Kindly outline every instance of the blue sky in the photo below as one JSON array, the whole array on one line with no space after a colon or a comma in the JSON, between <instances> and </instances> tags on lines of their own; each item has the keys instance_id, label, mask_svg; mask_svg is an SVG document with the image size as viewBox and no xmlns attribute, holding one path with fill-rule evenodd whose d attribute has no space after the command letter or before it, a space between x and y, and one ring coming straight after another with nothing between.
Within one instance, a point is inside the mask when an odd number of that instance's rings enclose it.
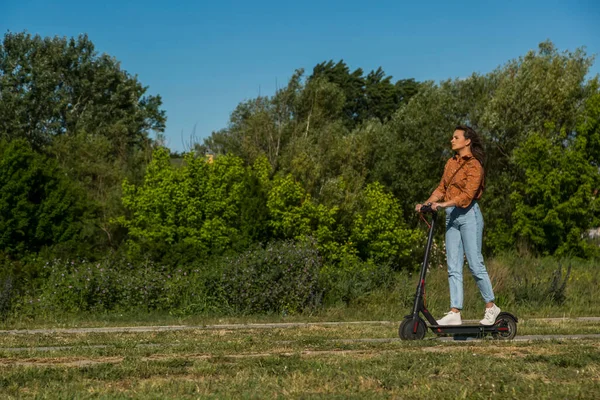
<instances>
[{"instance_id":1,"label":"blue sky","mask_svg":"<svg viewBox=\"0 0 600 400\"><path fill-rule=\"evenodd\" d=\"M24 31L45 36L74 36L86 32L100 52L106 52L122 62L122 67L139 78L149 88L148 93L161 95L168 120L165 134L170 148L179 151L185 150L194 130L198 141L227 125L230 114L240 102L257 96L273 94L276 87L285 85L295 69L303 68L310 74L314 65L323 61L344 59L351 69L361 68L367 72L380 66L395 79L440 80L467 76L474 72L485 73L536 48L540 42L550 38L560 50L573 50L584 45L588 53L600 56L600 2L593 0L554 1L378 1L322 1L306 0L302 2L269 1L184 1L124 0L84 1L0 0L0 31ZM600 73L599 58L592 68L592 75Z\"/></svg>"}]
</instances>

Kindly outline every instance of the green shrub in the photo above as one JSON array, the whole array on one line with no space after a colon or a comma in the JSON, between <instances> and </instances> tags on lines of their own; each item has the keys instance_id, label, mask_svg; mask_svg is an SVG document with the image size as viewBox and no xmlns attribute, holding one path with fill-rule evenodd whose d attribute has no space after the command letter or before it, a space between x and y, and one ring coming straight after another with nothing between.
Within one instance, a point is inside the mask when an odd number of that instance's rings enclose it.
<instances>
[{"instance_id":1,"label":"green shrub","mask_svg":"<svg viewBox=\"0 0 600 400\"><path fill-rule=\"evenodd\" d=\"M349 254L341 259L337 265L327 265L322 268L320 275L320 285L324 293L324 304L331 305L341 302L348 304L351 301L370 292L371 291L391 281L392 273L392 269L386 264L376 264L372 261L363 261L357 256Z\"/></svg>"},{"instance_id":2,"label":"green shrub","mask_svg":"<svg viewBox=\"0 0 600 400\"><path fill-rule=\"evenodd\" d=\"M137 267L124 261L104 260L100 262L92 262L85 260L65 260L55 259L44 264L39 272L39 276L21 300L20 312L27 314L93 312L117 310L150 310L163 309L169 304L167 283L172 276L165 267L148 262Z\"/></svg>"},{"instance_id":3,"label":"green shrub","mask_svg":"<svg viewBox=\"0 0 600 400\"><path fill-rule=\"evenodd\" d=\"M320 295L318 284L318 276L321 265L321 259L315 244L311 241L298 242L286 241L268 243L264 248L259 246L233 257L226 257L221 260L222 275L221 288L226 304L230 309L240 313L258 313L269 312L296 313L319 303Z\"/></svg>"},{"instance_id":4,"label":"green shrub","mask_svg":"<svg viewBox=\"0 0 600 400\"><path fill-rule=\"evenodd\" d=\"M307 242L275 242L263 247L257 247L232 257L225 257L199 262L196 268L172 268L149 261L134 265L122 259L93 262L86 260L64 260L56 259L43 264L34 283L20 299L17 309L21 315L52 315L65 313L150 310L168 311L178 315L209 312L222 313L264 313L273 312L294 313L319 303L318 274L321 267L321 259L314 243ZM0 286L0 308L4 303L4 291Z\"/></svg>"},{"instance_id":5,"label":"green shrub","mask_svg":"<svg viewBox=\"0 0 600 400\"><path fill-rule=\"evenodd\" d=\"M0 278L0 320L4 320L9 313L11 309L15 291L14 282L12 276L7 276Z\"/></svg>"},{"instance_id":6,"label":"green shrub","mask_svg":"<svg viewBox=\"0 0 600 400\"><path fill-rule=\"evenodd\" d=\"M194 258L220 255L237 247L244 247L249 243L265 236L266 200L258 171L260 166L245 167L241 159L227 156L217 157L212 163L191 153L186 154L182 166L174 167L167 149L159 148L154 153L152 161L149 165L143 183L137 186L125 181L123 185L123 205L127 214L117 218L117 222L128 230L129 235L128 246L130 254L135 257L141 254L171 265L177 265L177 261L188 262Z\"/></svg>"},{"instance_id":7,"label":"green shrub","mask_svg":"<svg viewBox=\"0 0 600 400\"><path fill-rule=\"evenodd\" d=\"M409 229L403 218L398 200L392 195L386 192L383 186L377 182L367 185L362 194L361 209L354 217L350 238L351 242L355 243L359 254L363 260L371 260L379 264L393 264L396 269L413 268L417 248L424 240L422 233L418 230Z\"/></svg>"}]
</instances>

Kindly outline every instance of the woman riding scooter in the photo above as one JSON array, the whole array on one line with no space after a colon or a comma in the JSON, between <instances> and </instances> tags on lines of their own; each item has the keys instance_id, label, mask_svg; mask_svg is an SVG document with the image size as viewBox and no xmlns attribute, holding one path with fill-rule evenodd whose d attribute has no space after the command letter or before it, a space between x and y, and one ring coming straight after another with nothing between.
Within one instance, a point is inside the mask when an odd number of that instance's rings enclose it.
<instances>
[{"instance_id":1,"label":"woman riding scooter","mask_svg":"<svg viewBox=\"0 0 600 400\"><path fill-rule=\"evenodd\" d=\"M452 149L456 154L447 161L440 184L425 203L431 203L431 208L435 211L443 207L446 212L446 249L450 294L450 310L444 317L437 321L438 325L462 325L461 312L463 305L463 262L465 254L470 269L486 305L484 317L480 322L481 325L493 325L501 310L494 303L495 298L490 279L483 261L482 249L483 218L477 201L481 198L484 185L484 152L480 137L475 130L467 126L457 126L451 139ZM418 213L422 207L420 203L415 207Z\"/></svg>"}]
</instances>

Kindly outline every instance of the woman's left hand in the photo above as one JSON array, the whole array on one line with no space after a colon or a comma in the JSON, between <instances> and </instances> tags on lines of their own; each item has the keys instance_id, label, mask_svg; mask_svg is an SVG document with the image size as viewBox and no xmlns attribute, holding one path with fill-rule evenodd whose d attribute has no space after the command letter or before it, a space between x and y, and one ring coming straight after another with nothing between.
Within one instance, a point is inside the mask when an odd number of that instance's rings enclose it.
<instances>
[{"instance_id":1,"label":"woman's left hand","mask_svg":"<svg viewBox=\"0 0 600 400\"><path fill-rule=\"evenodd\" d=\"M445 207L443 203L434 202L431 204L431 208L435 211L436 211L440 208L444 208Z\"/></svg>"}]
</instances>

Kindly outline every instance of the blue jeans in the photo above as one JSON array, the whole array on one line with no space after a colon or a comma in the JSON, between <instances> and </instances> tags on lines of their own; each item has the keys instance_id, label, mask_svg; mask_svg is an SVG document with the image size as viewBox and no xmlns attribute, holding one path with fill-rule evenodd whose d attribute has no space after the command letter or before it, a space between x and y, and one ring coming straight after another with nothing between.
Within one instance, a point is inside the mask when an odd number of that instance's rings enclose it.
<instances>
[{"instance_id":1,"label":"blue jeans","mask_svg":"<svg viewBox=\"0 0 600 400\"><path fill-rule=\"evenodd\" d=\"M482 250L483 218L477 202L473 201L468 208L450 207L446 208L446 250L450 293L451 307L461 310L463 306L463 263L465 254L471 272L483 298L486 303L491 302L495 299L490 279L486 269L481 251Z\"/></svg>"}]
</instances>

